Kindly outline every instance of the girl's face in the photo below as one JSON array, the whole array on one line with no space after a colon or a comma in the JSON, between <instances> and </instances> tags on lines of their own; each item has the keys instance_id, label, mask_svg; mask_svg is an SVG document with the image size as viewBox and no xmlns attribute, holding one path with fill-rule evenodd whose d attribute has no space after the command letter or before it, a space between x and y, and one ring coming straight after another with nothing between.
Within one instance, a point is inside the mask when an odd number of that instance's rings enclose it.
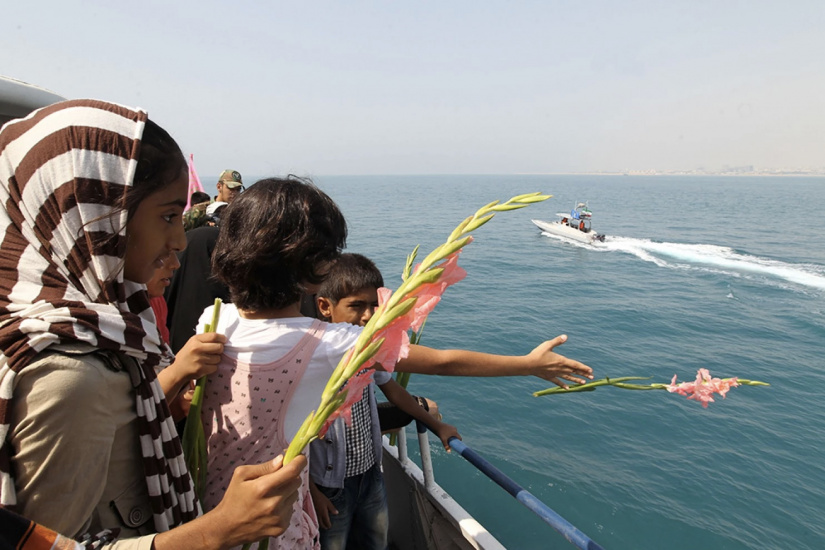
<instances>
[{"instance_id":1,"label":"girl's face","mask_svg":"<svg viewBox=\"0 0 825 550\"><path fill-rule=\"evenodd\" d=\"M128 221L126 229L127 247L124 264L124 279L146 284L152 277L156 269L162 268L169 254L182 250L187 245L182 220L182 214L186 204L188 185L187 175L183 172L180 177L147 197L138 206L132 219Z\"/></svg>"},{"instance_id":2,"label":"girl's face","mask_svg":"<svg viewBox=\"0 0 825 550\"><path fill-rule=\"evenodd\" d=\"M163 266L156 270L151 280L146 283L148 295L152 298L163 296L166 288L170 286L172 277L174 273L181 265L175 252L171 251L163 260Z\"/></svg>"}]
</instances>

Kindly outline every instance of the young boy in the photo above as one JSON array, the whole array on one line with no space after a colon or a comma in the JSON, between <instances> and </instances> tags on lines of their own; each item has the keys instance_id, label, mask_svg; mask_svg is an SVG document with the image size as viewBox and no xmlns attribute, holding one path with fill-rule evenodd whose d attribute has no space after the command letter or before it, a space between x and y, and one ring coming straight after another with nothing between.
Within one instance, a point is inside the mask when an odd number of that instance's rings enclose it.
<instances>
[{"instance_id":1,"label":"young boy","mask_svg":"<svg viewBox=\"0 0 825 550\"><path fill-rule=\"evenodd\" d=\"M322 550L342 550L346 548L383 550L387 548L388 516L386 496L381 469L382 444L374 388L364 390L363 398L352 407L352 425L347 427L342 419L336 420L324 437L311 444L310 490L320 526L320 541ZM377 289L384 286L382 275L371 260L359 254L343 254L332 267L318 292L316 300L319 313L326 321L363 326L368 322L378 305ZM450 436L460 437L454 427L438 420L386 372L375 371L374 381L389 400L405 413L423 422L438 435L447 450Z\"/></svg>"}]
</instances>

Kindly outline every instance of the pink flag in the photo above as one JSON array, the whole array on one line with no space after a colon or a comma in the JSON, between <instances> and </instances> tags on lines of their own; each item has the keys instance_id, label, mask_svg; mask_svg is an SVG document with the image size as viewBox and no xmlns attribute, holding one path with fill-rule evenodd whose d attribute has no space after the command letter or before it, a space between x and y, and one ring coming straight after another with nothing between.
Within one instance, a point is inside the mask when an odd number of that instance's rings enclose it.
<instances>
[{"instance_id":1,"label":"pink flag","mask_svg":"<svg viewBox=\"0 0 825 550\"><path fill-rule=\"evenodd\" d=\"M192 194L197 191L205 192L195 169L193 159L193 155L190 152L188 166L188 193L186 211L191 207L190 203Z\"/></svg>"}]
</instances>

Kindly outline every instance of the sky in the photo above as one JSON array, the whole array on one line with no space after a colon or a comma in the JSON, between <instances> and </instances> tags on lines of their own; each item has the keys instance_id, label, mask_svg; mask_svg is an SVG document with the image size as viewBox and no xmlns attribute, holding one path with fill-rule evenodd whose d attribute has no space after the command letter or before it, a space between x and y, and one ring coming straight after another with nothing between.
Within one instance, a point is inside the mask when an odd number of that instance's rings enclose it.
<instances>
[{"instance_id":1,"label":"sky","mask_svg":"<svg viewBox=\"0 0 825 550\"><path fill-rule=\"evenodd\" d=\"M253 175L574 173L603 171L720 169L726 166L825 169L825 4L824 0L563 1L290 1L143 0L139 2L4 0L0 20L0 74L42 86L68 98L93 97L142 108L177 139L185 153L193 153L202 180L229 167Z\"/></svg>"}]
</instances>

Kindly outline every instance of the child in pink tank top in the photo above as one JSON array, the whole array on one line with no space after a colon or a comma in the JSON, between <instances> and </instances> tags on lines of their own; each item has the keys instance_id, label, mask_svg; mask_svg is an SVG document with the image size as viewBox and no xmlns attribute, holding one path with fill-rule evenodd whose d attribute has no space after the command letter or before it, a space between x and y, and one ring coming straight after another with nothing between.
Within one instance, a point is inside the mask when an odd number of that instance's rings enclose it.
<instances>
[{"instance_id":1,"label":"child in pink tank top","mask_svg":"<svg viewBox=\"0 0 825 550\"><path fill-rule=\"evenodd\" d=\"M203 503L210 510L219 503L228 486L236 466L244 463L253 457L261 457L264 461L275 456L288 446L283 426L286 409L324 331L323 324L317 321L292 350L280 359L267 363L246 363L223 356L217 371L211 378L204 401L203 417L208 444L208 475ZM302 489L294 506L290 524L285 533L270 543L270 548L312 548L317 546L318 533L316 513L307 492ZM302 487L307 487L308 469L301 473Z\"/></svg>"}]
</instances>

